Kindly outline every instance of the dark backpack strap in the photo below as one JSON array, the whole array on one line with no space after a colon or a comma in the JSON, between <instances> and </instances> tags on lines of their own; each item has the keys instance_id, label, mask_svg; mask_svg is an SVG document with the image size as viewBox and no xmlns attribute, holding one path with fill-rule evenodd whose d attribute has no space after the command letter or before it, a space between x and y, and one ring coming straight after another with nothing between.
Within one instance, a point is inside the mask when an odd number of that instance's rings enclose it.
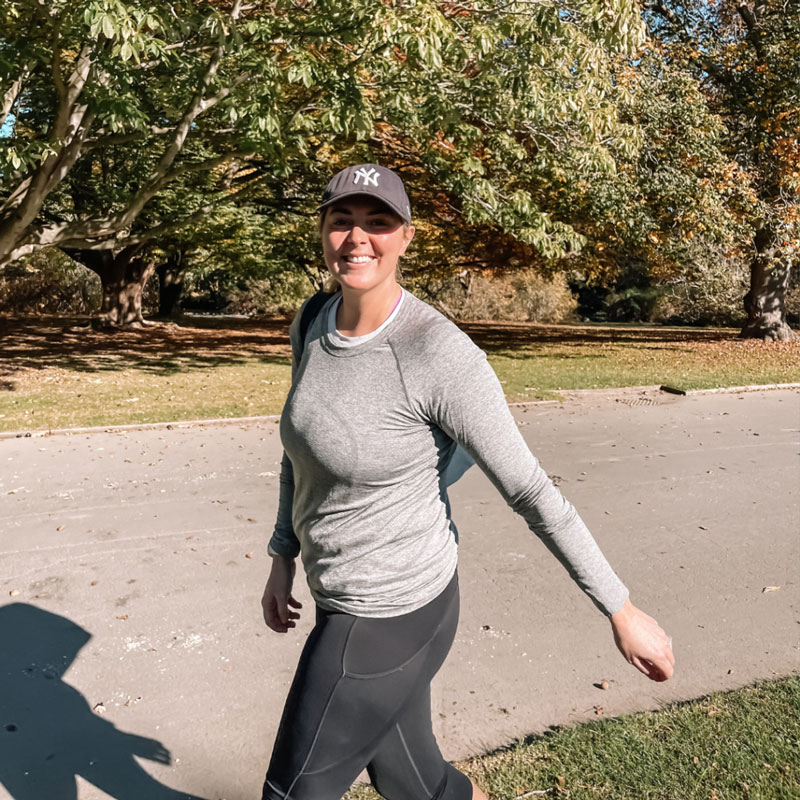
<instances>
[{"instance_id":1,"label":"dark backpack strap","mask_svg":"<svg viewBox=\"0 0 800 800\"><path fill-rule=\"evenodd\" d=\"M301 317L299 325L299 336L300 348L297 361L299 362L302 356L308 331L313 321L326 302L332 297L334 293L319 291L309 299L304 308Z\"/></svg>"}]
</instances>

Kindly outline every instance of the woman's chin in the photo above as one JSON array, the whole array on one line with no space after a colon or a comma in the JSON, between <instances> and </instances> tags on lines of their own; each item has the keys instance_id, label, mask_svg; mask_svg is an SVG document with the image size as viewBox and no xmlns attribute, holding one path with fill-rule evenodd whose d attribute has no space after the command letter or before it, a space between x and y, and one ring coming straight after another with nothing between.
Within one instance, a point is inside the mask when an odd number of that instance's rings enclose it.
<instances>
[{"instance_id":1,"label":"woman's chin","mask_svg":"<svg viewBox=\"0 0 800 800\"><path fill-rule=\"evenodd\" d=\"M360 274L356 272L348 272L337 276L338 281L343 288L353 290L368 291L376 286L381 282L376 279L374 275Z\"/></svg>"}]
</instances>

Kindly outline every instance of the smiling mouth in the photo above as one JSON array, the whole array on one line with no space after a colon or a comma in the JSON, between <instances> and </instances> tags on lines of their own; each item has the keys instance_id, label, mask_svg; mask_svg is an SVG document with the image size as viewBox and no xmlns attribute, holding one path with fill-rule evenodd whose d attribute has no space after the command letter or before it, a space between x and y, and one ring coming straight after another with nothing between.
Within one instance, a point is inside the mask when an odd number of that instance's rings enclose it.
<instances>
[{"instance_id":1,"label":"smiling mouth","mask_svg":"<svg viewBox=\"0 0 800 800\"><path fill-rule=\"evenodd\" d=\"M342 257L345 263L357 265L361 264L365 264L371 261L376 257L372 256L346 256L348 255Z\"/></svg>"}]
</instances>

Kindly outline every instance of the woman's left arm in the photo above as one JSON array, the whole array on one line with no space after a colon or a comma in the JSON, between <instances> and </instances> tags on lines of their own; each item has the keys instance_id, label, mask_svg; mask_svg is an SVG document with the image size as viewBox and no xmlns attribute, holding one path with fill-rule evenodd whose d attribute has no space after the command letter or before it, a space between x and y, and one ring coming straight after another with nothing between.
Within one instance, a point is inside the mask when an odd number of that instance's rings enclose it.
<instances>
[{"instance_id":1,"label":"woman's left arm","mask_svg":"<svg viewBox=\"0 0 800 800\"><path fill-rule=\"evenodd\" d=\"M578 513L553 484L525 443L511 413L498 380L482 352L468 341L453 338L441 347L434 358L426 362L429 377L427 416L466 449L494 484L511 507L525 519L531 529L566 568L573 579L611 621L616 643L626 659L653 680L665 680L671 675L674 661L669 640L656 621L630 603L627 589L614 572Z\"/></svg>"},{"instance_id":2,"label":"woman's left arm","mask_svg":"<svg viewBox=\"0 0 800 800\"><path fill-rule=\"evenodd\" d=\"M675 662L671 640L659 625L657 621L635 606L628 599L620 610L611 616L610 620L616 645L627 661L653 681L665 681L672 676Z\"/></svg>"}]
</instances>

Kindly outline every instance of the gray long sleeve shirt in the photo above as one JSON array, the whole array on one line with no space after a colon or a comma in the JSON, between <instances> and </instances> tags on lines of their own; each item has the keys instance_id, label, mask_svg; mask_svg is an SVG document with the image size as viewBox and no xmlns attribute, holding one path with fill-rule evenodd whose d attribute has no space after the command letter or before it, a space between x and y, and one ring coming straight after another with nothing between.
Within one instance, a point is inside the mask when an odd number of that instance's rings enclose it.
<instances>
[{"instance_id":1,"label":"gray long sleeve shirt","mask_svg":"<svg viewBox=\"0 0 800 800\"><path fill-rule=\"evenodd\" d=\"M283 449L278 516L269 551L288 557L301 555L312 596L322 608L369 617L387 617L408 613L426 604L445 588L457 565L457 541L443 476L457 442L462 445L493 483L510 506L519 513L601 611L610 616L622 607L629 593L609 565L572 505L560 494L527 447L510 412L501 387L484 354L457 326L408 292L393 319L377 335L360 344L343 347L326 329L330 300L310 326L304 347L299 346L299 313L290 330L294 354L302 352L280 422Z\"/></svg>"}]
</instances>

